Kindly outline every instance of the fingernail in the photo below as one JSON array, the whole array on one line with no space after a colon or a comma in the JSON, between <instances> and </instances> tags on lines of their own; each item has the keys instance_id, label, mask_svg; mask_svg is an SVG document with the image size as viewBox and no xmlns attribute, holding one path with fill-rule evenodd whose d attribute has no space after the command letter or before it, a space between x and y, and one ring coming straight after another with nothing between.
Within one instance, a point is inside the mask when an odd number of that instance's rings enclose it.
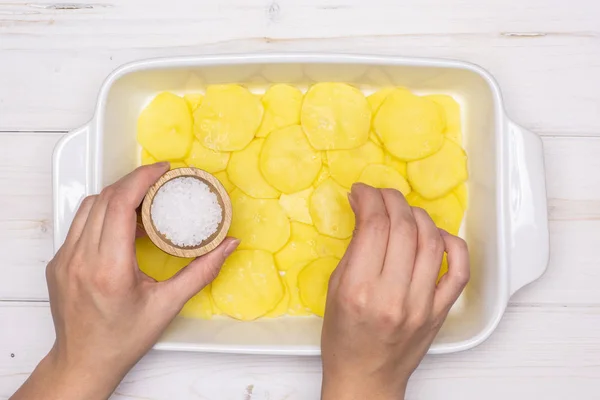
<instances>
[{"instance_id":1,"label":"fingernail","mask_svg":"<svg viewBox=\"0 0 600 400\"><path fill-rule=\"evenodd\" d=\"M226 246L223 251L223 254L225 258L229 257L236 249L239 245L240 244L240 240L238 239L233 239L235 240L231 240Z\"/></svg>"},{"instance_id":2,"label":"fingernail","mask_svg":"<svg viewBox=\"0 0 600 400\"><path fill-rule=\"evenodd\" d=\"M446 231L446 230L439 228L438 229L439 231L442 236L448 236L450 235L449 232Z\"/></svg>"},{"instance_id":3,"label":"fingernail","mask_svg":"<svg viewBox=\"0 0 600 400\"><path fill-rule=\"evenodd\" d=\"M158 162L154 164L157 168L159 167L163 169L167 169L170 168L170 162L166 161L162 161L164 162Z\"/></svg>"},{"instance_id":4,"label":"fingernail","mask_svg":"<svg viewBox=\"0 0 600 400\"><path fill-rule=\"evenodd\" d=\"M355 201L352 194L352 190L351 192L349 192L347 196L348 196L348 200L352 209L354 210L355 208Z\"/></svg>"}]
</instances>

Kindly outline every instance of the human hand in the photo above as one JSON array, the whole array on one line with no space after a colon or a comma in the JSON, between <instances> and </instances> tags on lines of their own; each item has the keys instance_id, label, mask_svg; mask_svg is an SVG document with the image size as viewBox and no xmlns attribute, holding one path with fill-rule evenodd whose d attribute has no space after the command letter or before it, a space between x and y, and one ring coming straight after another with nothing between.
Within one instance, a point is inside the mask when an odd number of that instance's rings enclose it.
<instances>
[{"instance_id":1,"label":"human hand","mask_svg":"<svg viewBox=\"0 0 600 400\"><path fill-rule=\"evenodd\" d=\"M229 237L209 254L195 260L171 279L163 282L157 282L140 271L136 261L134 244L136 233L136 210L151 185L170 168L167 162L139 168L104 190L99 195L87 197L78 210L64 244L47 267L46 274L50 298L50 304L56 332L56 341L50 352L22 388L15 394L14 399L107 399L132 366L150 349L187 301L216 277L224 260L240 242Z\"/></svg>"},{"instance_id":2,"label":"human hand","mask_svg":"<svg viewBox=\"0 0 600 400\"><path fill-rule=\"evenodd\" d=\"M323 400L378 399L403 399L408 379L423 358L451 308L469 280L469 261L466 243L461 239L439 230L424 210L410 207L400 192L390 189L377 189L361 184L355 184L349 196L350 202L356 216L356 230L348 249L330 279L322 337L323 383L322 394ZM436 282L444 252L447 252L449 269L436 286Z\"/></svg>"}]
</instances>

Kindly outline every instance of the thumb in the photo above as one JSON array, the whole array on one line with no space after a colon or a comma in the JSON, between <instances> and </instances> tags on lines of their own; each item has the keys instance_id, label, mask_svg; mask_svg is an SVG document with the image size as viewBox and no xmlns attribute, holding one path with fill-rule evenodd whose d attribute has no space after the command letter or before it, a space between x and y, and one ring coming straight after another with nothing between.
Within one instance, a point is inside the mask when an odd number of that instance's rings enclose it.
<instances>
[{"instance_id":1,"label":"thumb","mask_svg":"<svg viewBox=\"0 0 600 400\"><path fill-rule=\"evenodd\" d=\"M238 239L228 237L220 245L210 252L198 258L197 258L171 278L163 283L166 294L170 299L183 307L184 304L192 297L213 281L218 275L225 260L238 246L240 242Z\"/></svg>"}]
</instances>

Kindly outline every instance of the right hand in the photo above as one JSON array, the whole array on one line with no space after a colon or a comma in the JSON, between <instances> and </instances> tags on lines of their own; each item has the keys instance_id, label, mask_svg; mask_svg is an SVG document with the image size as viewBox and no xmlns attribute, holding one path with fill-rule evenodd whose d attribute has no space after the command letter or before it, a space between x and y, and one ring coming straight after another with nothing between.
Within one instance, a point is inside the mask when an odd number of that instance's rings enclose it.
<instances>
[{"instance_id":1,"label":"right hand","mask_svg":"<svg viewBox=\"0 0 600 400\"><path fill-rule=\"evenodd\" d=\"M322 396L323 400L378 399L403 399L410 376L422 360L450 310L469 280L469 259L466 243L461 239L438 229L425 210L410 207L400 192L390 189L377 189L361 184L355 184L349 196L350 202L356 217L356 230L348 250L330 279L322 337L323 381ZM436 285L444 250L448 255L449 270Z\"/></svg>"}]
</instances>

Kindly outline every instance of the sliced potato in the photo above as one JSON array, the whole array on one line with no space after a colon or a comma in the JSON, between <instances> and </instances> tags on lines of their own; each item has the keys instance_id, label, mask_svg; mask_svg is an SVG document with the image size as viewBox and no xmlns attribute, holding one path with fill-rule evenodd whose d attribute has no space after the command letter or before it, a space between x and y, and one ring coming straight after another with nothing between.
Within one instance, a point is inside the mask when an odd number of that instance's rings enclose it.
<instances>
[{"instance_id":1,"label":"sliced potato","mask_svg":"<svg viewBox=\"0 0 600 400\"><path fill-rule=\"evenodd\" d=\"M219 274L212 284L212 294L214 301L218 308L231 317L244 321L253 320L264 315L275 308L284 296L284 289L278 272L271 254L261 250L237 250L226 260Z\"/></svg>"},{"instance_id":2,"label":"sliced potato","mask_svg":"<svg viewBox=\"0 0 600 400\"><path fill-rule=\"evenodd\" d=\"M371 164L364 168L358 180L360 182L376 188L387 188L396 189L406 196L411 192L411 187L403 176L393 168L389 166L381 164Z\"/></svg>"},{"instance_id":3,"label":"sliced potato","mask_svg":"<svg viewBox=\"0 0 600 400\"><path fill-rule=\"evenodd\" d=\"M265 111L262 122L256 134L256 137L265 137L271 132L277 129L292 125L298 125L300 122L300 112L303 96L302 92L298 88L285 84L275 84L268 89L262 97L261 100Z\"/></svg>"},{"instance_id":4,"label":"sliced potato","mask_svg":"<svg viewBox=\"0 0 600 400\"><path fill-rule=\"evenodd\" d=\"M206 147L219 151L235 151L244 149L252 140L262 120L263 112L263 106L259 99L245 88L234 84L226 85L212 85L208 87L204 99L194 113L194 132L199 141Z\"/></svg>"},{"instance_id":5,"label":"sliced potato","mask_svg":"<svg viewBox=\"0 0 600 400\"><path fill-rule=\"evenodd\" d=\"M170 168L171 170L179 168L185 168L189 166L183 161L181 160L173 160L171 161L170 162Z\"/></svg>"},{"instance_id":6,"label":"sliced potato","mask_svg":"<svg viewBox=\"0 0 600 400\"><path fill-rule=\"evenodd\" d=\"M404 178L408 178L407 171L407 163L403 161L402 161L397 158L386 152L384 156L384 161L383 163L388 166L391 167L401 174Z\"/></svg>"},{"instance_id":7,"label":"sliced potato","mask_svg":"<svg viewBox=\"0 0 600 400\"><path fill-rule=\"evenodd\" d=\"M366 98L371 108L372 115L375 116L379 109L381 105L388 95L397 89L393 87L387 87L379 90L373 93Z\"/></svg>"},{"instance_id":8,"label":"sliced potato","mask_svg":"<svg viewBox=\"0 0 600 400\"><path fill-rule=\"evenodd\" d=\"M468 197L467 186L465 183L461 183L463 184L458 185L453 191L460 203L464 211L465 209L466 211L468 204Z\"/></svg>"},{"instance_id":9,"label":"sliced potato","mask_svg":"<svg viewBox=\"0 0 600 400\"><path fill-rule=\"evenodd\" d=\"M428 200L413 192L407 199L412 206L422 208L427 212L438 227L445 230L453 235L457 235L461 225L464 211L460 203L454 193L450 193L442 197L432 200Z\"/></svg>"},{"instance_id":10,"label":"sliced potato","mask_svg":"<svg viewBox=\"0 0 600 400\"><path fill-rule=\"evenodd\" d=\"M301 302L298 286L298 275L302 269L307 265L304 264L296 264L285 272L283 279L286 283L290 295L287 313L292 316L307 316L312 314L305 305Z\"/></svg>"},{"instance_id":11,"label":"sliced potato","mask_svg":"<svg viewBox=\"0 0 600 400\"><path fill-rule=\"evenodd\" d=\"M260 170L267 181L274 187L280 191L288 194L297 192L308 188L316 178L322 166L321 155L311 147L299 124L272 131L265 140L259 159Z\"/></svg>"},{"instance_id":12,"label":"sliced potato","mask_svg":"<svg viewBox=\"0 0 600 400\"><path fill-rule=\"evenodd\" d=\"M283 278L282 280L284 292L284 295L275 308L263 316L269 318L274 318L279 317L286 314L289 308L290 300L290 291L288 288L287 282Z\"/></svg>"},{"instance_id":13,"label":"sliced potato","mask_svg":"<svg viewBox=\"0 0 600 400\"><path fill-rule=\"evenodd\" d=\"M323 166L314 182L313 181L313 186L316 187L320 185L321 183L327 179L331 178L331 173L328 167L329 166L324 165Z\"/></svg>"},{"instance_id":14,"label":"sliced potato","mask_svg":"<svg viewBox=\"0 0 600 400\"><path fill-rule=\"evenodd\" d=\"M349 243L348 240L337 239L320 234L313 226L295 222L291 222L291 236L289 241L280 251L275 254L275 258L278 269L282 271L286 271L298 264L305 264L320 257L333 256L340 258L343 256Z\"/></svg>"},{"instance_id":15,"label":"sliced potato","mask_svg":"<svg viewBox=\"0 0 600 400\"><path fill-rule=\"evenodd\" d=\"M210 284L207 286L194 296L186 303L178 315L188 318L210 319L214 315L211 296L210 292L211 290L211 286Z\"/></svg>"},{"instance_id":16,"label":"sliced potato","mask_svg":"<svg viewBox=\"0 0 600 400\"><path fill-rule=\"evenodd\" d=\"M301 270L298 276L298 286L301 299L304 305L308 307L313 313L322 317L324 316L329 280L331 275L337 266L340 260L333 257L326 257L313 261Z\"/></svg>"},{"instance_id":17,"label":"sliced potato","mask_svg":"<svg viewBox=\"0 0 600 400\"><path fill-rule=\"evenodd\" d=\"M308 203L311 195L314 189L311 187L302 191L290 194L282 194L279 199L279 203L285 211L291 221L296 221L308 224L313 224L312 219L310 215Z\"/></svg>"},{"instance_id":18,"label":"sliced potato","mask_svg":"<svg viewBox=\"0 0 600 400\"><path fill-rule=\"evenodd\" d=\"M445 116L446 124L445 137L462 146L462 132L461 123L460 106L453 97L446 95L430 95L425 97L433 101L443 109Z\"/></svg>"},{"instance_id":19,"label":"sliced potato","mask_svg":"<svg viewBox=\"0 0 600 400\"><path fill-rule=\"evenodd\" d=\"M361 91L345 83L317 83L310 88L306 94L301 111L301 123L311 145L318 150L331 150L355 148L363 144L368 140L371 115L370 106Z\"/></svg>"},{"instance_id":20,"label":"sliced potato","mask_svg":"<svg viewBox=\"0 0 600 400\"><path fill-rule=\"evenodd\" d=\"M141 165L148 165L156 163L157 161L149 152L144 149L142 149L141 156Z\"/></svg>"},{"instance_id":21,"label":"sliced potato","mask_svg":"<svg viewBox=\"0 0 600 400\"><path fill-rule=\"evenodd\" d=\"M408 90L397 89L387 96L380 108L374 120L374 129L381 139L386 149L394 156L405 161L417 160L433 154L441 148L444 138L443 132L445 128L444 116L436 103L426 98L413 95Z\"/></svg>"},{"instance_id":22,"label":"sliced potato","mask_svg":"<svg viewBox=\"0 0 600 400\"><path fill-rule=\"evenodd\" d=\"M429 199L434 199L444 195L463 182L468 178L467 165L467 158L463 149L453 141L449 140L445 140L441 149L434 154L426 158L408 163L407 171L410 184L422 197Z\"/></svg>"},{"instance_id":23,"label":"sliced potato","mask_svg":"<svg viewBox=\"0 0 600 400\"><path fill-rule=\"evenodd\" d=\"M141 271L147 275L157 280L164 280L164 270L168 255L157 247L153 243L148 236L144 236L135 240L135 247L137 263Z\"/></svg>"},{"instance_id":24,"label":"sliced potato","mask_svg":"<svg viewBox=\"0 0 600 400\"><path fill-rule=\"evenodd\" d=\"M264 146L264 139L255 139L245 149L233 153L227 168L227 174L235 186L239 188L247 194L255 198L266 198L271 199L278 198L280 194L263 176L260 171L259 164L259 159L261 151Z\"/></svg>"},{"instance_id":25,"label":"sliced potato","mask_svg":"<svg viewBox=\"0 0 600 400\"><path fill-rule=\"evenodd\" d=\"M370 131L369 136L369 140L375 144L380 147L383 147L383 143L379 137L374 131Z\"/></svg>"},{"instance_id":26,"label":"sliced potato","mask_svg":"<svg viewBox=\"0 0 600 400\"><path fill-rule=\"evenodd\" d=\"M189 108L191 112L194 112L200 105L202 101L204 96L202 94L198 93L195 93L191 94L186 94L183 96L188 105Z\"/></svg>"},{"instance_id":27,"label":"sliced potato","mask_svg":"<svg viewBox=\"0 0 600 400\"><path fill-rule=\"evenodd\" d=\"M350 206L347 195L348 191L338 184L333 179L329 178L316 187L310 198L309 204L309 208L313 222L318 231L325 235L340 239L345 239L351 236L355 225L354 215Z\"/></svg>"},{"instance_id":28,"label":"sliced potato","mask_svg":"<svg viewBox=\"0 0 600 400\"><path fill-rule=\"evenodd\" d=\"M255 199L246 195L239 190L235 190L230 194L233 210L233 216L229 234L241 240L239 247L241 249L254 249L265 250L274 253L281 249L286 243L290 236L290 223L284 211L276 199Z\"/></svg>"},{"instance_id":29,"label":"sliced potato","mask_svg":"<svg viewBox=\"0 0 600 400\"><path fill-rule=\"evenodd\" d=\"M137 125L137 140L156 160L172 160L184 158L190 149L193 137L192 130L192 119L187 104L184 99L170 92L162 92L156 96L146 108L140 114Z\"/></svg>"},{"instance_id":30,"label":"sliced potato","mask_svg":"<svg viewBox=\"0 0 600 400\"><path fill-rule=\"evenodd\" d=\"M224 187L227 192L231 193L236 187L231 181L228 176L226 171L221 171L214 174L214 175L221 183Z\"/></svg>"},{"instance_id":31,"label":"sliced potato","mask_svg":"<svg viewBox=\"0 0 600 400\"><path fill-rule=\"evenodd\" d=\"M216 151L203 146L198 140L194 140L190 151L184 161L190 166L205 170L210 173L216 173L225 170L230 157L230 153Z\"/></svg>"},{"instance_id":32,"label":"sliced potato","mask_svg":"<svg viewBox=\"0 0 600 400\"><path fill-rule=\"evenodd\" d=\"M349 189L353 183L357 182L360 175L364 168L370 164L381 164L384 160L384 153L382 149L369 140L363 145L355 149L343 150L335 150L327 151L327 156L329 168L332 177L337 183Z\"/></svg>"}]
</instances>

